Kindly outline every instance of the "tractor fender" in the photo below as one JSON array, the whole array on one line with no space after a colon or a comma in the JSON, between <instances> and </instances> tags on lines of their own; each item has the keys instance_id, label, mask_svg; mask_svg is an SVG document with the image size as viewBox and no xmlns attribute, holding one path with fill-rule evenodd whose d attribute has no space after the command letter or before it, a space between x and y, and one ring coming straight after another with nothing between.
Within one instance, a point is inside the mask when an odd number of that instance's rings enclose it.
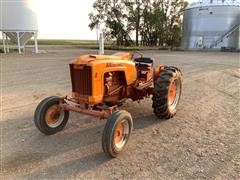
<instances>
[{"instance_id":1,"label":"tractor fender","mask_svg":"<svg viewBox=\"0 0 240 180\"><path fill-rule=\"evenodd\" d=\"M165 69L166 66L164 65L160 65L159 67L155 67L154 69L154 73L153 76L154 82L157 80L159 75L161 71Z\"/></svg>"}]
</instances>

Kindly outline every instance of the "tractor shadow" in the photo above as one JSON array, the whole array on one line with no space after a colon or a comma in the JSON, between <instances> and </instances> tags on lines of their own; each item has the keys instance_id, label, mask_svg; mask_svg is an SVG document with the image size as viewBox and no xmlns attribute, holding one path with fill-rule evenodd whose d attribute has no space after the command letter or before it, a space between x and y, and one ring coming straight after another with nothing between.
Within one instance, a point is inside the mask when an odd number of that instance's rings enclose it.
<instances>
[{"instance_id":1,"label":"tractor shadow","mask_svg":"<svg viewBox=\"0 0 240 180\"><path fill-rule=\"evenodd\" d=\"M5 145L9 147L16 147L3 157L4 164L3 167L5 174L17 174L23 178L53 178L74 176L74 174L78 174L96 168L101 165L114 160L106 156L102 151L101 145L102 133L105 125L105 121L99 121L95 118L87 116L78 116L80 115L72 112L68 124L65 129L61 132L51 136L46 136L42 134L36 129L32 119L34 117L21 117L10 121L12 122L1 122L1 126L4 127L4 131L5 137L9 137L11 139ZM129 111L132 114L134 123L134 132L160 122L149 110L146 116L139 115L140 107L134 108L134 111L131 107Z\"/></svg>"},{"instance_id":2,"label":"tractor shadow","mask_svg":"<svg viewBox=\"0 0 240 180\"><path fill-rule=\"evenodd\" d=\"M135 130L142 129L146 128L155 124L158 124L166 120L160 120L152 114L153 115L149 115L140 117L133 118L134 122L134 128Z\"/></svg>"}]
</instances>

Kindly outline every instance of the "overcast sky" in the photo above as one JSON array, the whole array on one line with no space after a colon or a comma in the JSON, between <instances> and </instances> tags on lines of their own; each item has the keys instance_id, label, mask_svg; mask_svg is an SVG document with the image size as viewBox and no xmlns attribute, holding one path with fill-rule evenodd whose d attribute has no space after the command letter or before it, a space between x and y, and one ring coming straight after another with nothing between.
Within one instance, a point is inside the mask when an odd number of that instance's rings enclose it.
<instances>
[{"instance_id":1,"label":"overcast sky","mask_svg":"<svg viewBox=\"0 0 240 180\"><path fill-rule=\"evenodd\" d=\"M38 19L39 36L38 34L39 39L82 39L80 40L95 39L96 37L96 32L89 29L88 25L90 22L88 16L89 13L93 10L92 5L95 0L32 0L32 9L36 12ZM189 0L189 2L196 1L194 0Z\"/></svg>"}]
</instances>

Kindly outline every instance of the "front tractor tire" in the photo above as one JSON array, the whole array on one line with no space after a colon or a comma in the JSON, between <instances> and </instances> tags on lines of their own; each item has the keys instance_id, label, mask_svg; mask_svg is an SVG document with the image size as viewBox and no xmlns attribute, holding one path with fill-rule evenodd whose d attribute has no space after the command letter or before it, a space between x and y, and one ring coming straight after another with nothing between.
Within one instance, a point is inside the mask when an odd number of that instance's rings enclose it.
<instances>
[{"instance_id":1,"label":"front tractor tire","mask_svg":"<svg viewBox=\"0 0 240 180\"><path fill-rule=\"evenodd\" d=\"M154 114L160 119L169 119L173 117L176 113L176 109L178 105L181 96L182 84L182 75L179 69L175 67L166 67L165 69L161 71L155 83L154 88L154 93L152 98L153 102L152 106L153 108Z\"/></svg>"},{"instance_id":2,"label":"front tractor tire","mask_svg":"<svg viewBox=\"0 0 240 180\"><path fill-rule=\"evenodd\" d=\"M56 133L60 131L66 126L69 116L69 112L61 109L60 105L59 107L59 102L60 98L55 96L51 96L53 97L49 97L40 102L35 111L34 116L34 121L35 125L39 131L46 135L51 135Z\"/></svg>"},{"instance_id":3,"label":"front tractor tire","mask_svg":"<svg viewBox=\"0 0 240 180\"><path fill-rule=\"evenodd\" d=\"M128 141L133 127L133 121L131 115L127 111L121 110L119 111L115 111L108 119L105 126L102 137L102 147L104 152L107 156L112 157L114 158L118 156L120 152L122 152Z\"/></svg>"}]
</instances>

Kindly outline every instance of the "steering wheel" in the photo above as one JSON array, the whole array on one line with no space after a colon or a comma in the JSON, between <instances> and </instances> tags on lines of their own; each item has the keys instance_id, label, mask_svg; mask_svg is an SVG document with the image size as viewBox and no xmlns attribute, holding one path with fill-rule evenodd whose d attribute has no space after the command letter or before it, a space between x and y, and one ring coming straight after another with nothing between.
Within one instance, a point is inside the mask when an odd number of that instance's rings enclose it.
<instances>
[{"instance_id":1,"label":"steering wheel","mask_svg":"<svg viewBox=\"0 0 240 180\"><path fill-rule=\"evenodd\" d=\"M139 51L134 51L132 54L132 59L134 60L138 58L142 58L143 57L143 53L142 55Z\"/></svg>"}]
</instances>

